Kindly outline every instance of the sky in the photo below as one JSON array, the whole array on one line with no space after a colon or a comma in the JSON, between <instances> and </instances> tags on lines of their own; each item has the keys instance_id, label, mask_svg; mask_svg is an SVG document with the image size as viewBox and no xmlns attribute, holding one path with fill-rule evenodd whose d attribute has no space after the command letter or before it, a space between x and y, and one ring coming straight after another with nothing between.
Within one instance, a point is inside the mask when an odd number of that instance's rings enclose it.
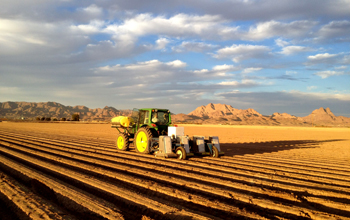
<instances>
[{"instance_id":1,"label":"sky","mask_svg":"<svg viewBox=\"0 0 350 220\"><path fill-rule=\"evenodd\" d=\"M276 112L304 116L321 107L329 107L334 114L350 117L350 0L174 0L170 1L158 0L149 1L141 0L86 0L82 1L66 0L1 0L0 15L0 102L13 101L42 102L53 101L69 106L84 105L90 108L101 108L108 106L123 109L154 107L170 109L174 113L188 113L200 106L215 103L227 104L239 109L252 108L264 115L270 115Z\"/></svg>"}]
</instances>

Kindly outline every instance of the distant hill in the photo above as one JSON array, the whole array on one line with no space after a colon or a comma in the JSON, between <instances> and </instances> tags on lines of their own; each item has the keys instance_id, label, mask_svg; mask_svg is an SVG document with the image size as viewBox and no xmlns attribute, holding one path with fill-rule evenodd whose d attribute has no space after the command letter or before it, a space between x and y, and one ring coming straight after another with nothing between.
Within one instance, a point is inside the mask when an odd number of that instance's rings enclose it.
<instances>
[{"instance_id":1,"label":"distant hill","mask_svg":"<svg viewBox=\"0 0 350 220\"><path fill-rule=\"evenodd\" d=\"M63 118L71 119L72 114L76 114L76 113L80 115L80 119L85 120L108 120L113 117L121 115L130 115L132 110L118 110L113 107L109 107L107 106L102 109L101 108L91 109L85 106L66 106L59 103L53 102L42 102L38 103L28 102L5 102L0 104L0 118L16 119L20 118L33 119L37 117L46 117L55 118L59 120Z\"/></svg>"},{"instance_id":2,"label":"distant hill","mask_svg":"<svg viewBox=\"0 0 350 220\"><path fill-rule=\"evenodd\" d=\"M313 125L320 126L350 126L350 118L342 116L335 116L329 108L320 108L313 111L310 115L303 117L299 117L284 113L274 113L270 116L263 115L251 108L243 110L234 108L230 105L209 103L208 105L198 107L193 111L188 114L177 114L172 115L172 122L177 123L217 124L246 125L276 125L299 126L309 126ZM121 115L131 116L132 110L119 110L113 107L106 106L102 108L91 109L85 106L65 106L59 103L53 102L42 102L38 103L28 102L4 102L0 104L0 118L15 119L23 118L30 119L34 119L37 117L47 117L59 119L64 118L71 119L72 114L79 114L81 120L89 120L108 121L113 117Z\"/></svg>"},{"instance_id":3,"label":"distant hill","mask_svg":"<svg viewBox=\"0 0 350 220\"><path fill-rule=\"evenodd\" d=\"M303 117L299 117L284 113L274 113L270 116L265 116L251 108L245 110L233 108L231 105L210 103L207 105L198 107L187 115L175 115L172 120L178 123L185 122L202 123L218 124L247 125L279 125L302 126L308 126L312 125L321 126L350 126L350 118L342 116L335 116L329 108L322 108L314 110L310 115Z\"/></svg>"}]
</instances>

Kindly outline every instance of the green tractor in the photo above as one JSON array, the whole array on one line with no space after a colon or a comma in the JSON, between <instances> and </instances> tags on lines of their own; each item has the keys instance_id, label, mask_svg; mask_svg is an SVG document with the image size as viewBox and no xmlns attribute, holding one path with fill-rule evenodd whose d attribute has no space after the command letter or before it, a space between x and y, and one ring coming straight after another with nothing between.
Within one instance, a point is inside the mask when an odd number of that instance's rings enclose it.
<instances>
[{"instance_id":1,"label":"green tractor","mask_svg":"<svg viewBox=\"0 0 350 220\"><path fill-rule=\"evenodd\" d=\"M170 111L166 109L144 108L142 109L134 109L131 117L121 117L118 124L118 120L115 122L112 121L112 127L117 129L119 132L116 145L119 150L128 150L129 148L130 140L133 139L134 146L136 151L147 154L152 152L149 143L152 138L156 138L162 135L168 135L168 128L171 124L171 118ZM129 121L129 125L125 127L120 120L124 120ZM122 132L119 128L125 129Z\"/></svg>"},{"instance_id":2,"label":"green tractor","mask_svg":"<svg viewBox=\"0 0 350 220\"><path fill-rule=\"evenodd\" d=\"M176 157L180 159L186 159L186 157L196 154L205 155L211 155L214 157L219 157L219 155L224 153L220 151L220 147L218 137L210 137L206 140L201 136L195 136L190 138L184 135L184 127L171 126L171 114L168 109L146 108L141 109L134 109L131 117L120 116L112 119L112 128L116 128L119 132L116 142L117 151L118 150L124 151L129 150L130 143L133 143L135 150L140 153L147 154L153 153L157 156L164 157Z\"/></svg>"}]
</instances>

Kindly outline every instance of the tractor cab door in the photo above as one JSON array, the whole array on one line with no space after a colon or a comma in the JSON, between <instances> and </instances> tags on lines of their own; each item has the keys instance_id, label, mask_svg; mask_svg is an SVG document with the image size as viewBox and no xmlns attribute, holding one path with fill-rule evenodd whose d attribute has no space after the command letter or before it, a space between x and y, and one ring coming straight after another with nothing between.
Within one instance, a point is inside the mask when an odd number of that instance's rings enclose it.
<instances>
[{"instance_id":1,"label":"tractor cab door","mask_svg":"<svg viewBox=\"0 0 350 220\"><path fill-rule=\"evenodd\" d=\"M138 123L139 114L139 110L137 108L133 108L132 114L131 117L134 121L136 123Z\"/></svg>"},{"instance_id":2,"label":"tractor cab door","mask_svg":"<svg viewBox=\"0 0 350 220\"><path fill-rule=\"evenodd\" d=\"M138 128L145 124L149 124L149 120L150 114L149 116L149 111L145 110L141 110L139 111L138 124Z\"/></svg>"}]
</instances>

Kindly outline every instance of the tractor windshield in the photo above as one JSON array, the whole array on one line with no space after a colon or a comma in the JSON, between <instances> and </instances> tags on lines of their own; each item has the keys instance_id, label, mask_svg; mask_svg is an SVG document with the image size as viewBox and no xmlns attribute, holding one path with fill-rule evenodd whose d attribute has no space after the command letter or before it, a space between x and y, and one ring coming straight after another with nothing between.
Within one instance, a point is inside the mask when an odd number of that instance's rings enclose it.
<instances>
[{"instance_id":1,"label":"tractor windshield","mask_svg":"<svg viewBox=\"0 0 350 220\"><path fill-rule=\"evenodd\" d=\"M163 112L157 111L159 112L153 112L152 115L152 122L159 125L165 125L169 123L169 114L167 112Z\"/></svg>"}]
</instances>

